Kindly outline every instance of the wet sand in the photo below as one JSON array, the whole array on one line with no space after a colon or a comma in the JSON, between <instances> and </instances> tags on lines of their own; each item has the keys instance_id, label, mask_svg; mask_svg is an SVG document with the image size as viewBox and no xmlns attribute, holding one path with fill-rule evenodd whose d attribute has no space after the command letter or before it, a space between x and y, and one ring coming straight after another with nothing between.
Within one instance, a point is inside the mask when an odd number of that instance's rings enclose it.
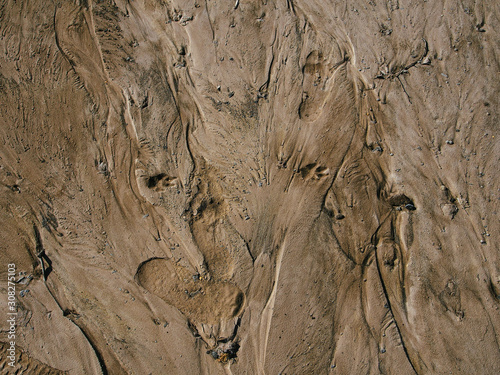
<instances>
[{"instance_id":1,"label":"wet sand","mask_svg":"<svg viewBox=\"0 0 500 375\"><path fill-rule=\"evenodd\" d=\"M499 96L500 8L496 2L343 1L183 1L123 0L42 2L4 0L0 7L0 292L0 312L8 315L8 264L16 264L16 365L8 366L9 326L5 318L0 319L1 373L80 374L500 374L500 289L498 140Z\"/></svg>"}]
</instances>

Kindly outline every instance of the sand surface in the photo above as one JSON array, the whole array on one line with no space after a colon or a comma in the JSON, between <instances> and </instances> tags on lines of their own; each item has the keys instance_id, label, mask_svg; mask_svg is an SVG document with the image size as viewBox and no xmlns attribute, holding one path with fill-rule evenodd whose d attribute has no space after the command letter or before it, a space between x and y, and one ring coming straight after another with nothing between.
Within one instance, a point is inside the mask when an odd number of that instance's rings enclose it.
<instances>
[{"instance_id":1,"label":"sand surface","mask_svg":"<svg viewBox=\"0 0 500 375\"><path fill-rule=\"evenodd\" d=\"M26 374L291 374L500 374L500 179L499 175L500 3L495 0L426 1L218 0L107 0L53 1L1 0L0 15L0 372ZM8 365L7 280L9 263L16 264L17 331L15 368Z\"/></svg>"}]
</instances>

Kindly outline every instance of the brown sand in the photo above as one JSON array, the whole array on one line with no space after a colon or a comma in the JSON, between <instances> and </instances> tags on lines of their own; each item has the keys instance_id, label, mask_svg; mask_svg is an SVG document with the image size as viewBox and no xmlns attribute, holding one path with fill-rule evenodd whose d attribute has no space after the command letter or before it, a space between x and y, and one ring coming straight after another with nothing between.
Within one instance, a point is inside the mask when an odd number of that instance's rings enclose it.
<instances>
[{"instance_id":1,"label":"brown sand","mask_svg":"<svg viewBox=\"0 0 500 375\"><path fill-rule=\"evenodd\" d=\"M500 374L500 326L499 177L500 3L494 0L462 1L178 0L25 1L3 0L0 4L0 239L1 373L140 374ZM16 263L17 275L17 367L10 368L5 360L7 341L7 263Z\"/></svg>"}]
</instances>

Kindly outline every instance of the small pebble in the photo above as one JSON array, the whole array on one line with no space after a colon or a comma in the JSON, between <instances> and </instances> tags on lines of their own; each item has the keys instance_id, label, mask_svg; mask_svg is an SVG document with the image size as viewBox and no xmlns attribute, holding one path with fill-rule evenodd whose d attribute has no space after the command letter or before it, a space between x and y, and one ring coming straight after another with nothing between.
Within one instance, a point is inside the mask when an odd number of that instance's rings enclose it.
<instances>
[{"instance_id":1,"label":"small pebble","mask_svg":"<svg viewBox=\"0 0 500 375\"><path fill-rule=\"evenodd\" d=\"M414 205L409 203L410 204L406 204L405 207L407 209L411 211L415 210L416 208Z\"/></svg>"}]
</instances>

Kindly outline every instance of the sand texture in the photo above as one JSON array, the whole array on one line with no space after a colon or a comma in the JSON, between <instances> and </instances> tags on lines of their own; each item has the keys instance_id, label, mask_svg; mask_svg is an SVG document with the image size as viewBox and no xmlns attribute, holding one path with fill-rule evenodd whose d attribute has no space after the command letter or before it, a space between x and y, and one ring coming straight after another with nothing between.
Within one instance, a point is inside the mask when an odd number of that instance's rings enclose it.
<instances>
[{"instance_id":1,"label":"sand texture","mask_svg":"<svg viewBox=\"0 0 500 375\"><path fill-rule=\"evenodd\" d=\"M0 372L4 374L224 374L288 375L315 374L500 374L500 179L499 114L500 82L500 3L496 0L425 1L409 0L113 0L0 0ZM16 264L17 322L17 368L7 364L7 267Z\"/></svg>"}]
</instances>

